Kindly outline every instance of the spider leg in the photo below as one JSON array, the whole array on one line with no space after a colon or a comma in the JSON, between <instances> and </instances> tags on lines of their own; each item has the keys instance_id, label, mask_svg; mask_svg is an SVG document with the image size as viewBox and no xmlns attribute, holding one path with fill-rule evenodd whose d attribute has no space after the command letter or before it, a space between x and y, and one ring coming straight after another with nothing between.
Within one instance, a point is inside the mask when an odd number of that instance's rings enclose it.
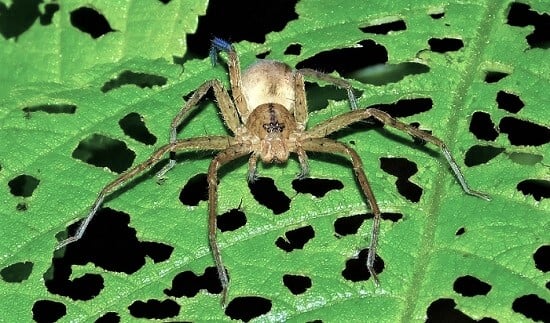
<instances>
[{"instance_id":1,"label":"spider leg","mask_svg":"<svg viewBox=\"0 0 550 323\"><path fill-rule=\"evenodd\" d=\"M217 214L218 170L225 164L233 160L251 153L251 146L244 144L235 144L228 147L216 155L211 162L208 171L207 179L208 185L209 215L208 236L211 249L214 259L218 274L222 287L222 306L225 307L227 299L229 280L227 273L224 267L216 237L217 235Z\"/></svg>"},{"instance_id":2,"label":"spider leg","mask_svg":"<svg viewBox=\"0 0 550 323\"><path fill-rule=\"evenodd\" d=\"M374 269L374 264L380 227L381 213L370 185L364 171L361 159L355 150L340 142L326 138L312 138L304 140L301 144L304 150L318 152L344 155L350 158L355 175L373 213L373 225L371 233L370 243L368 249L367 264L367 268L377 286L380 284L376 273Z\"/></svg>"},{"instance_id":3,"label":"spider leg","mask_svg":"<svg viewBox=\"0 0 550 323\"><path fill-rule=\"evenodd\" d=\"M254 183L258 178L257 167L257 163L260 156L260 154L258 153L252 153L249 159L249 169L247 178L249 183Z\"/></svg>"},{"instance_id":4,"label":"spider leg","mask_svg":"<svg viewBox=\"0 0 550 323\"><path fill-rule=\"evenodd\" d=\"M296 147L295 151L298 157L300 165L301 170L299 174L297 176L298 179L303 179L308 177L309 175L309 166L307 154L303 147Z\"/></svg>"},{"instance_id":5,"label":"spider leg","mask_svg":"<svg viewBox=\"0 0 550 323\"><path fill-rule=\"evenodd\" d=\"M463 189L465 193L490 201L489 195L471 189L467 183L458 165L444 142L438 138L430 134L412 126L402 122L392 117L387 113L377 109L369 108L371 109L358 110L352 111L332 118L315 126L306 132L307 136L311 138L322 138L351 124L370 117L373 117L386 125L407 133L412 136L431 143L439 147Z\"/></svg>"},{"instance_id":6,"label":"spider leg","mask_svg":"<svg viewBox=\"0 0 550 323\"><path fill-rule=\"evenodd\" d=\"M296 71L305 76L333 84L334 85L347 91L348 97L350 104L352 110L358 110L357 101L353 92L353 88L351 84L347 80L324 73L311 69L307 68L303 68Z\"/></svg>"},{"instance_id":7,"label":"spider leg","mask_svg":"<svg viewBox=\"0 0 550 323\"><path fill-rule=\"evenodd\" d=\"M298 126L298 130L302 131L306 129L307 124L308 114L306 96L304 80L302 72L296 71L294 74L295 103L294 110L294 117Z\"/></svg>"},{"instance_id":8,"label":"spider leg","mask_svg":"<svg viewBox=\"0 0 550 323\"><path fill-rule=\"evenodd\" d=\"M308 116L307 104L304 80L302 73L297 70L294 74L294 82L295 104L293 113L297 126L298 131L303 131L306 129ZM297 177L298 179L302 179L308 177L309 171L309 167L307 155L305 151L300 147L296 145L295 152L297 153L301 169Z\"/></svg>"},{"instance_id":9,"label":"spider leg","mask_svg":"<svg viewBox=\"0 0 550 323\"><path fill-rule=\"evenodd\" d=\"M105 198L120 187L130 181L143 172L159 162L166 153L174 151L195 150L221 150L227 148L231 143L232 138L224 136L214 136L210 137L201 137L181 140L162 146L156 151L145 161L137 165L118 176L117 178L105 186L100 192L86 217L80 224L75 234L59 243L55 249L59 249L81 239L85 232L89 224L101 206Z\"/></svg>"},{"instance_id":10,"label":"spider leg","mask_svg":"<svg viewBox=\"0 0 550 323\"><path fill-rule=\"evenodd\" d=\"M214 62L218 51L223 51L228 53L228 61L227 61L229 72L232 94L235 104L240 116L247 116L249 112L248 110L246 101L242 89L240 62L237 54L232 44L222 39L215 37L212 42L210 53L211 60Z\"/></svg>"},{"instance_id":11,"label":"spider leg","mask_svg":"<svg viewBox=\"0 0 550 323\"><path fill-rule=\"evenodd\" d=\"M179 111L171 122L170 133L170 143L173 143L177 141L177 129L185 119L193 110L199 106L198 103L211 88L214 90L214 94L224 121L230 130L234 133L240 124L236 109L229 95L219 80L211 80L204 83L195 91L191 97L185 104L183 108ZM159 180L162 180L167 172L174 167L176 163L175 156L171 155L169 161L156 175Z\"/></svg>"}]
</instances>

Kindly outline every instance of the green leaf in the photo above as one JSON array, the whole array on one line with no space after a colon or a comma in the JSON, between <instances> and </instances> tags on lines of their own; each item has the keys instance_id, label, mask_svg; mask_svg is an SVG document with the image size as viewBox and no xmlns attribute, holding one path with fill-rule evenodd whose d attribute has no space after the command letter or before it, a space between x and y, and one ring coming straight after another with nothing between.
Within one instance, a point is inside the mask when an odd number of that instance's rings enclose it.
<instances>
[{"instance_id":1,"label":"green leaf","mask_svg":"<svg viewBox=\"0 0 550 323\"><path fill-rule=\"evenodd\" d=\"M248 187L246 158L233 162L221 172L218 208L220 214L241 206L248 223L234 231L218 232L219 246L231 279L229 301L252 295L270 300L271 309L257 321L419 321L435 317L430 306L447 304L473 319L490 318L503 322L528 320L524 311L515 309L517 299L532 294L549 304L548 269L536 268L534 253L550 241L549 200L522 194L517 185L526 180L539 180L543 190L549 179L547 136L541 144L513 144L504 130L503 120L516 119L531 122L548 133L549 78L548 48L527 44L535 26L519 27L506 23L512 1L435 1L397 2L303 0L295 6L299 18L288 22L282 31L269 33L264 44L243 41L235 44L244 68L262 53L293 66L326 51L355 48L368 38L386 50L389 58L382 74L395 67L402 76L374 82L371 68L346 75L355 87L360 108L418 98L432 99L432 108L420 114L399 110L405 123L417 122L448 145L472 188L491 194L490 202L464 194L436 146L413 144L411 137L391 128L378 129L362 124L340 131L334 138L355 148L363 160L364 167L382 211L403 215L398 221L383 220L377 253L385 263L377 289L371 280L354 282L343 277L346 262L368 247L372 220L364 221L356 234L337 236L335 220L370 212L348 162L342 158L310 154L311 176L339 180L344 186L321 197L296 193L291 184L300 167L295 158L278 167L259 165L259 175L272 178L277 188L291 199L289 210L277 215L256 201ZM104 287L91 300L75 300L54 293L44 285L55 273L51 269L63 254L54 250L67 225L85 216L99 191L118 176L114 171L84 161L104 144L120 146L107 154L117 155L113 168L126 168L144 161L157 148L168 142L169 123L183 104L182 98L208 79L219 79L228 85L225 63L212 67L208 58L187 60L181 67L173 61L186 53L185 35L196 31L198 17L206 12L205 1L94 1L93 6L76 0L59 2L59 10L53 14L51 24L41 25L38 20L15 37L0 39L0 187L2 242L0 246L0 311L5 321L31 321L45 300L62 303L66 309L65 321L92 321L109 312L116 312L124 322L136 319L129 308L137 301L172 299L180 309L170 320L219 321L231 319L220 306L220 295L203 290L193 297L168 297L165 292L179 272L191 271L198 275L214 265L207 241L207 202L189 208L177 199L183 186L196 174L207 172L212 153L183 153L166 182L159 187L151 170L108 198L104 206L130 215L129 224L140 241L163 244L174 248L168 258L154 263L150 257L131 274L106 269L95 264L72 265L71 279L101 275ZM178 138L227 134L215 104L209 103L184 124ZM405 158L419 168L408 180L423 189L418 203L397 192L396 177L381 169L381 158ZM84 5L106 16L112 31L96 39L74 27L70 15ZM333 89L324 85L319 91L310 93L310 126L350 110L347 100L331 100L324 108L311 95L323 95ZM301 248L287 253L275 244L286 232L311 225L315 235ZM151 146L125 133L119 122L136 112L156 142ZM479 140L469 128L477 112L487 112L499 132L495 140ZM487 295L467 296L460 294L461 277L472 276L491 286ZM312 286L296 296L283 283L284 274L310 277ZM492 147L493 157L472 167L465 166L465 156L476 146ZM516 113L500 108L496 98L500 91L519 97L525 105ZM442 53L430 49L429 39L459 39L464 46ZM407 28L384 34L360 30L401 19ZM531 12L541 15L550 11L546 1L529 1ZM497 82L485 82L488 72L508 75ZM291 44L300 44L300 55L284 54ZM408 63L413 72L401 72L401 63ZM1 11L0 22L7 21L6 10ZM4 7L12 10L16 4L7 2Z\"/></svg>"}]
</instances>

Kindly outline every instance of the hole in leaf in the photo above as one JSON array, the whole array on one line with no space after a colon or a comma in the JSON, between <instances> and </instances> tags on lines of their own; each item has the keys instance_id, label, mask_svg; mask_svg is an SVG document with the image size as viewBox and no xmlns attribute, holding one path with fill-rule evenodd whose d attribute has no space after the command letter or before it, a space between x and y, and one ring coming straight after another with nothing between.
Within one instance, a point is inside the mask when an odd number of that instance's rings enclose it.
<instances>
[{"instance_id":1,"label":"hole in leaf","mask_svg":"<svg viewBox=\"0 0 550 323\"><path fill-rule=\"evenodd\" d=\"M433 19L435 20L443 18L445 16L445 12L443 10L442 12L438 12L430 13L429 16Z\"/></svg>"},{"instance_id":2,"label":"hole in leaf","mask_svg":"<svg viewBox=\"0 0 550 323\"><path fill-rule=\"evenodd\" d=\"M25 262L20 262L9 265L5 267L0 270L0 276L5 282L12 283L19 283L25 280L27 280L32 272L33 266L32 262L27 261Z\"/></svg>"},{"instance_id":3,"label":"hole in leaf","mask_svg":"<svg viewBox=\"0 0 550 323\"><path fill-rule=\"evenodd\" d=\"M155 144L157 139L147 128L141 117L138 113L132 112L119 120L119 124L125 134L130 137L134 139L147 145L151 145Z\"/></svg>"},{"instance_id":4,"label":"hole in leaf","mask_svg":"<svg viewBox=\"0 0 550 323\"><path fill-rule=\"evenodd\" d=\"M466 276L462 276L456 279L453 286L454 291L464 296L469 297L480 295L487 295L492 287L488 284L484 282L473 276L468 275Z\"/></svg>"},{"instance_id":5,"label":"hole in leaf","mask_svg":"<svg viewBox=\"0 0 550 323\"><path fill-rule=\"evenodd\" d=\"M548 313L550 313L550 304L545 300L534 294L528 294L515 299L512 305L512 309L516 312L522 314L526 317L535 321L544 321L548 319Z\"/></svg>"},{"instance_id":6,"label":"hole in leaf","mask_svg":"<svg viewBox=\"0 0 550 323\"><path fill-rule=\"evenodd\" d=\"M390 64L381 64L358 70L345 76L352 78L361 82L377 86L383 85L391 83L396 83L403 79L407 76L428 73L430 70L429 66L418 62L402 62L404 63Z\"/></svg>"},{"instance_id":7,"label":"hole in leaf","mask_svg":"<svg viewBox=\"0 0 550 323\"><path fill-rule=\"evenodd\" d=\"M532 195L535 200L540 201L544 198L550 198L550 181L546 180L536 179L528 179L521 182L516 186L517 190L526 195Z\"/></svg>"},{"instance_id":8,"label":"hole in leaf","mask_svg":"<svg viewBox=\"0 0 550 323\"><path fill-rule=\"evenodd\" d=\"M35 21L39 18L40 24L44 26L50 24L54 13L59 10L59 5L54 3L46 4L44 7L44 14L41 14L40 6L42 1L35 0L33 1L12 1L8 7L4 2L0 2L0 34L6 39L14 38L16 39L34 25Z\"/></svg>"},{"instance_id":9,"label":"hole in leaf","mask_svg":"<svg viewBox=\"0 0 550 323\"><path fill-rule=\"evenodd\" d=\"M108 208L102 208L96 214L87 228L86 233L80 240L69 245L65 248L65 252L62 259L73 264L80 265L84 265L91 261L97 266L110 271L131 274L135 272L145 264L145 256L147 255L143 246L136 236L136 230L128 226L130 218L128 214ZM73 236L80 222L79 221L70 225L67 230L69 235Z\"/></svg>"},{"instance_id":10,"label":"hole in leaf","mask_svg":"<svg viewBox=\"0 0 550 323\"><path fill-rule=\"evenodd\" d=\"M298 193L302 193L304 194L308 193L318 198L326 195L329 191L334 190L339 190L344 187L341 181L332 179L310 178L305 178L301 179L294 179L292 182L292 186L294 190Z\"/></svg>"},{"instance_id":11,"label":"hole in leaf","mask_svg":"<svg viewBox=\"0 0 550 323\"><path fill-rule=\"evenodd\" d=\"M472 116L469 129L471 133L473 133L478 139L483 140L494 141L498 137L498 133L495 128L495 125L491 119L490 115L488 113L477 111Z\"/></svg>"},{"instance_id":12,"label":"hole in leaf","mask_svg":"<svg viewBox=\"0 0 550 323\"><path fill-rule=\"evenodd\" d=\"M342 275L345 279L353 282L357 282L364 281L368 280L371 276L366 265L368 253L368 249L364 249L360 251L358 256L347 260L345 265L345 269L342 271ZM385 266L383 261L377 254L374 263L374 270L378 275L383 271Z\"/></svg>"},{"instance_id":13,"label":"hole in leaf","mask_svg":"<svg viewBox=\"0 0 550 323\"><path fill-rule=\"evenodd\" d=\"M63 303L47 300L37 300L33 305L32 311L33 313L33 320L36 322L56 322L64 316L66 315L66 307Z\"/></svg>"},{"instance_id":14,"label":"hole in leaf","mask_svg":"<svg viewBox=\"0 0 550 323\"><path fill-rule=\"evenodd\" d=\"M516 113L520 111L525 105L521 99L517 95L508 93L503 91L499 91L497 94L496 100L499 109L502 109L511 113Z\"/></svg>"},{"instance_id":15,"label":"hole in leaf","mask_svg":"<svg viewBox=\"0 0 550 323\"><path fill-rule=\"evenodd\" d=\"M532 166L543 161L543 156L541 155L527 153L515 152L511 152L508 156L512 161L521 165L528 165Z\"/></svg>"},{"instance_id":16,"label":"hole in leaf","mask_svg":"<svg viewBox=\"0 0 550 323\"><path fill-rule=\"evenodd\" d=\"M464 227L462 227L458 229L455 234L457 236L463 235L465 232L466 231Z\"/></svg>"},{"instance_id":17,"label":"hole in leaf","mask_svg":"<svg viewBox=\"0 0 550 323\"><path fill-rule=\"evenodd\" d=\"M131 166L136 156L134 152L128 148L126 144L122 141L114 139L98 134L92 134L80 142L76 149L72 152L72 157L81 160L86 163L99 167L107 167L112 171L120 174Z\"/></svg>"},{"instance_id":18,"label":"hole in leaf","mask_svg":"<svg viewBox=\"0 0 550 323\"><path fill-rule=\"evenodd\" d=\"M8 182L8 186L10 187L10 192L15 196L26 197L30 197L40 182L39 180L32 176L28 175L19 175L13 179Z\"/></svg>"},{"instance_id":19,"label":"hole in leaf","mask_svg":"<svg viewBox=\"0 0 550 323\"><path fill-rule=\"evenodd\" d=\"M167 82L167 78L161 76L145 73L135 72L127 70L119 74L117 78L105 82L101 89L102 92L105 93L110 91L121 87L125 85L133 85L137 86L141 88L151 88L155 86L164 86Z\"/></svg>"},{"instance_id":20,"label":"hole in leaf","mask_svg":"<svg viewBox=\"0 0 550 323\"><path fill-rule=\"evenodd\" d=\"M329 106L329 101L341 101L348 100L348 97L345 91L329 85L325 86L320 86L316 83L306 82L305 88L309 112L320 110L325 108Z\"/></svg>"},{"instance_id":21,"label":"hole in leaf","mask_svg":"<svg viewBox=\"0 0 550 323\"><path fill-rule=\"evenodd\" d=\"M370 219L374 217L372 213L366 214L359 214L350 216L340 217L334 221L334 230L337 237L340 237L357 233L359 229L365 220ZM399 213L382 213L381 216L383 220L388 220L394 222L396 222L402 219L403 215Z\"/></svg>"},{"instance_id":22,"label":"hole in leaf","mask_svg":"<svg viewBox=\"0 0 550 323\"><path fill-rule=\"evenodd\" d=\"M224 313L234 320L242 320L247 322L255 318L267 313L271 310L272 306L272 302L268 299L262 297L254 296L248 296L244 297L237 297L230 301Z\"/></svg>"},{"instance_id":23,"label":"hole in leaf","mask_svg":"<svg viewBox=\"0 0 550 323\"><path fill-rule=\"evenodd\" d=\"M22 108L23 112L28 113L39 112L43 112L51 114L74 114L76 110L77 106L76 105L64 104L42 104L44 105L39 105Z\"/></svg>"},{"instance_id":24,"label":"hole in leaf","mask_svg":"<svg viewBox=\"0 0 550 323\"><path fill-rule=\"evenodd\" d=\"M535 262L535 267L543 272L547 272L550 271L550 245L543 245L537 249L533 255L533 258Z\"/></svg>"},{"instance_id":25,"label":"hole in leaf","mask_svg":"<svg viewBox=\"0 0 550 323\"><path fill-rule=\"evenodd\" d=\"M272 52L270 51L264 51L266 52L262 52L256 55L256 58L259 59L264 59Z\"/></svg>"},{"instance_id":26,"label":"hole in leaf","mask_svg":"<svg viewBox=\"0 0 550 323\"><path fill-rule=\"evenodd\" d=\"M365 33L380 34L386 35L387 34L391 32L406 30L407 28L404 20L400 19L399 20L395 20L393 21L365 27L361 27L360 30Z\"/></svg>"},{"instance_id":27,"label":"hole in leaf","mask_svg":"<svg viewBox=\"0 0 550 323\"><path fill-rule=\"evenodd\" d=\"M385 212L381 213L381 218L384 220L388 220L393 222L397 222L403 218L403 215L399 213L398 213ZM374 216L371 214L368 215L372 218Z\"/></svg>"},{"instance_id":28,"label":"hole in leaf","mask_svg":"<svg viewBox=\"0 0 550 323\"><path fill-rule=\"evenodd\" d=\"M315 234L313 227L308 225L308 226L303 227L289 231L285 233L285 237L280 237L276 240L275 245L286 252L290 252L296 249L303 249L306 243L313 238L314 238Z\"/></svg>"},{"instance_id":29,"label":"hole in leaf","mask_svg":"<svg viewBox=\"0 0 550 323\"><path fill-rule=\"evenodd\" d=\"M335 220L334 225L334 229L337 236L344 236L354 234L356 234L363 223L367 218L367 214L358 214L356 215L348 216L339 218Z\"/></svg>"},{"instance_id":30,"label":"hole in leaf","mask_svg":"<svg viewBox=\"0 0 550 323\"><path fill-rule=\"evenodd\" d=\"M421 146L425 146L427 142L425 140L415 136L411 136L415 144ZM413 128L415 128L419 129L420 127L420 123L416 122L413 122L408 125L415 127ZM428 134L432 134L432 131L423 129L420 129L421 130L426 133Z\"/></svg>"},{"instance_id":31,"label":"hole in leaf","mask_svg":"<svg viewBox=\"0 0 550 323\"><path fill-rule=\"evenodd\" d=\"M145 302L138 300L133 302L128 308L131 315L137 318L158 319L165 319L177 316L180 310L180 305L174 301L170 299L164 300L162 301L154 299L150 299Z\"/></svg>"},{"instance_id":32,"label":"hole in leaf","mask_svg":"<svg viewBox=\"0 0 550 323\"><path fill-rule=\"evenodd\" d=\"M485 71L485 76L484 81L487 83L496 83L502 79L511 74L509 73L498 71Z\"/></svg>"},{"instance_id":33,"label":"hole in leaf","mask_svg":"<svg viewBox=\"0 0 550 323\"><path fill-rule=\"evenodd\" d=\"M539 146L550 142L550 129L546 127L527 121L522 120L511 117L505 117L500 120L499 126L500 132L508 134L508 138L511 144L514 145Z\"/></svg>"},{"instance_id":34,"label":"hole in leaf","mask_svg":"<svg viewBox=\"0 0 550 323\"><path fill-rule=\"evenodd\" d=\"M306 276L285 274L283 277L283 282L285 286L289 289L292 294L297 295L305 293L312 285L312 282L310 278Z\"/></svg>"},{"instance_id":35,"label":"hole in leaf","mask_svg":"<svg viewBox=\"0 0 550 323\"><path fill-rule=\"evenodd\" d=\"M370 106L369 108L375 108L379 110L383 111L389 114L395 118L402 118L412 116L420 113L425 112L431 109L433 105L432 99L428 98L416 98L412 99L401 99L394 103L390 104L378 104Z\"/></svg>"},{"instance_id":36,"label":"hole in leaf","mask_svg":"<svg viewBox=\"0 0 550 323\"><path fill-rule=\"evenodd\" d=\"M471 318L459 310L455 308L457 304L456 304L454 300L445 298L441 298L431 303L427 310L427 316L426 323L453 322L473 322L494 323L498 323L498 321L491 318L485 317L477 321Z\"/></svg>"},{"instance_id":37,"label":"hole in leaf","mask_svg":"<svg viewBox=\"0 0 550 323\"><path fill-rule=\"evenodd\" d=\"M468 149L465 155L465 166L471 167L483 164L488 162L497 156L505 150L504 148L499 148L488 146L475 145Z\"/></svg>"},{"instance_id":38,"label":"hole in leaf","mask_svg":"<svg viewBox=\"0 0 550 323\"><path fill-rule=\"evenodd\" d=\"M118 313L114 312L107 312L96 320L94 323L116 323L121 322L121 319Z\"/></svg>"},{"instance_id":39,"label":"hole in leaf","mask_svg":"<svg viewBox=\"0 0 550 323\"><path fill-rule=\"evenodd\" d=\"M155 263L163 262L169 259L174 249L174 247L162 243L147 241L143 241L141 244L145 251L145 254L149 256L153 261Z\"/></svg>"},{"instance_id":40,"label":"hole in leaf","mask_svg":"<svg viewBox=\"0 0 550 323\"><path fill-rule=\"evenodd\" d=\"M428 40L428 42L431 51L439 53L444 53L448 52L457 51L464 47L464 43L461 39L449 38L432 38Z\"/></svg>"},{"instance_id":41,"label":"hole in leaf","mask_svg":"<svg viewBox=\"0 0 550 323\"><path fill-rule=\"evenodd\" d=\"M217 217L217 225L218 229L222 232L230 231L234 231L242 227L247 224L247 219L245 213L240 209L231 209L231 210L222 214Z\"/></svg>"},{"instance_id":42,"label":"hole in leaf","mask_svg":"<svg viewBox=\"0 0 550 323\"><path fill-rule=\"evenodd\" d=\"M284 192L278 190L274 183L273 179L266 177L259 177L253 182L249 182L248 184L250 191L258 203L272 210L274 214L280 214L290 209L290 198L285 195Z\"/></svg>"},{"instance_id":43,"label":"hole in leaf","mask_svg":"<svg viewBox=\"0 0 550 323\"><path fill-rule=\"evenodd\" d=\"M110 32L115 31L111 27L105 16L100 13L94 9L87 7L80 7L70 13L70 20L72 25L81 31L89 34L92 38L96 39Z\"/></svg>"},{"instance_id":44,"label":"hole in leaf","mask_svg":"<svg viewBox=\"0 0 550 323\"><path fill-rule=\"evenodd\" d=\"M396 186L399 193L408 200L415 203L419 201L422 195L423 191L421 187L407 180L399 179L396 182Z\"/></svg>"},{"instance_id":45,"label":"hole in leaf","mask_svg":"<svg viewBox=\"0 0 550 323\"><path fill-rule=\"evenodd\" d=\"M43 25L50 25L52 21L54 13L58 11L60 7L57 3L49 3L44 6L44 14L40 16L40 24Z\"/></svg>"},{"instance_id":46,"label":"hole in leaf","mask_svg":"<svg viewBox=\"0 0 550 323\"><path fill-rule=\"evenodd\" d=\"M180 193L179 198L182 204L190 206L197 206L200 201L208 201L208 191L207 174L203 173L199 173L188 180L184 186Z\"/></svg>"},{"instance_id":47,"label":"hole in leaf","mask_svg":"<svg viewBox=\"0 0 550 323\"><path fill-rule=\"evenodd\" d=\"M416 164L405 158L388 158L382 157L380 159L381 165L381 169L388 173L397 177L396 184L397 189L400 194L411 202L417 202L420 200L423 190L417 185L407 179L418 172Z\"/></svg>"},{"instance_id":48,"label":"hole in leaf","mask_svg":"<svg viewBox=\"0 0 550 323\"><path fill-rule=\"evenodd\" d=\"M548 27L550 24L550 16L548 13L540 14L533 10L531 10L529 5L517 2L511 3L510 10L509 10L507 23L512 26L525 27L529 25L534 26L534 31L526 37L527 42L531 48L537 48L548 49L550 46L550 36L548 32Z\"/></svg>"},{"instance_id":49,"label":"hole in leaf","mask_svg":"<svg viewBox=\"0 0 550 323\"><path fill-rule=\"evenodd\" d=\"M194 297L198 294L200 290L205 290L212 294L221 294L222 288L217 271L216 267L207 267L205 270L203 275L198 276L194 272L190 271L181 272L174 277L172 281L172 289L165 289L164 292L167 296L176 297L180 297L184 296L189 297Z\"/></svg>"},{"instance_id":50,"label":"hole in leaf","mask_svg":"<svg viewBox=\"0 0 550 323\"><path fill-rule=\"evenodd\" d=\"M246 0L234 2L230 2L221 0L208 1L208 7L205 15L199 16L198 25L195 33L188 34L186 42L188 47L188 52L185 56L185 59L197 58L206 58L209 52L211 41L213 35L220 38L236 43L244 40L257 43L264 43L266 39L265 36L269 33L283 30L289 22L298 18L295 8L297 0L287 0L271 2L260 2L252 0Z\"/></svg>"},{"instance_id":51,"label":"hole in leaf","mask_svg":"<svg viewBox=\"0 0 550 323\"><path fill-rule=\"evenodd\" d=\"M86 274L79 279L69 280L73 265L85 266L90 262L97 266L109 271L131 274L143 267L145 263L145 257L148 256L158 262L166 258L168 253L172 252L172 247L157 242L153 243L143 243L137 240L136 231L129 226L129 215L109 208L103 208L98 211L86 230L86 234L78 241L68 245L64 248L64 252L60 251L57 255L62 254L62 258L53 258L53 266L44 276L46 288L51 293L70 297L75 300L83 300L90 299L98 295L103 288L103 277L96 274ZM69 226L67 235L74 235L80 221Z\"/></svg>"},{"instance_id":52,"label":"hole in leaf","mask_svg":"<svg viewBox=\"0 0 550 323\"><path fill-rule=\"evenodd\" d=\"M16 206L16 211L27 211L28 207L27 203L23 202L19 202Z\"/></svg>"},{"instance_id":53,"label":"hole in leaf","mask_svg":"<svg viewBox=\"0 0 550 323\"><path fill-rule=\"evenodd\" d=\"M388 55L386 49L382 46L369 39L357 43L359 45L352 48L347 48L335 49L321 52L296 64L296 69L309 68L327 73L331 73L336 71L343 76L369 66L386 63L388 59Z\"/></svg>"},{"instance_id":54,"label":"hole in leaf","mask_svg":"<svg viewBox=\"0 0 550 323\"><path fill-rule=\"evenodd\" d=\"M46 282L46 286L49 292L63 296L67 296L74 300L79 300L86 301L95 298L105 288L103 276L97 274L93 274L88 273L70 280L67 279L55 281L51 280Z\"/></svg>"},{"instance_id":55,"label":"hole in leaf","mask_svg":"<svg viewBox=\"0 0 550 323\"><path fill-rule=\"evenodd\" d=\"M296 55L296 56L300 55L302 47L301 44L294 43L296 44L292 44L287 47L284 52L285 55Z\"/></svg>"}]
</instances>

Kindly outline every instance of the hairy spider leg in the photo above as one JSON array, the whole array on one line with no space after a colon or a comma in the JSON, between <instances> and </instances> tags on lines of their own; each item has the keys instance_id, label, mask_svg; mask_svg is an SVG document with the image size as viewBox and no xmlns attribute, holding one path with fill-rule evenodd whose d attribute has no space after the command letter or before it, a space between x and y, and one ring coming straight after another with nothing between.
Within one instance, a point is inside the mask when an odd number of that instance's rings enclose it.
<instances>
[{"instance_id":1,"label":"hairy spider leg","mask_svg":"<svg viewBox=\"0 0 550 323\"><path fill-rule=\"evenodd\" d=\"M217 58L217 51L222 51L228 53L228 58L227 63L229 72L232 96L237 109L242 121L246 119L250 111L249 111L245 97L242 90L242 86L240 62L237 54L233 46L228 42L222 39L215 37L212 42L210 55Z\"/></svg>"},{"instance_id":2,"label":"hairy spider leg","mask_svg":"<svg viewBox=\"0 0 550 323\"><path fill-rule=\"evenodd\" d=\"M170 128L170 143L173 143L177 141L177 129L190 113L199 106L198 103L210 89L214 89L214 95L225 123L230 130L235 133L240 124L239 117L232 101L229 95L219 80L210 80L202 84L193 94L172 120ZM158 180L161 181L165 179L165 174L176 165L176 160L174 154L171 154L169 161L156 175Z\"/></svg>"},{"instance_id":3,"label":"hairy spider leg","mask_svg":"<svg viewBox=\"0 0 550 323\"><path fill-rule=\"evenodd\" d=\"M306 128L309 115L307 108L307 101L305 89L304 78L303 74L298 71L294 71L295 104L294 111L294 116L297 126L298 131L304 131ZM296 152L300 165L300 172L297 176L298 179L308 178L309 174L309 166L307 154L305 150L299 145L296 148Z\"/></svg>"},{"instance_id":4,"label":"hairy spider leg","mask_svg":"<svg viewBox=\"0 0 550 323\"><path fill-rule=\"evenodd\" d=\"M124 185L151 167L159 162L166 153L174 151L211 150L223 150L234 143L234 138L226 136L213 136L209 137L200 137L189 139L181 140L162 146L156 151L145 161L137 165L120 175L114 180L105 186L100 192L86 217L80 224L74 235L60 242L56 247L57 250L81 239L85 232L89 224L101 206L105 198L111 193L123 185Z\"/></svg>"},{"instance_id":5,"label":"hairy spider leg","mask_svg":"<svg viewBox=\"0 0 550 323\"><path fill-rule=\"evenodd\" d=\"M349 102L352 110L357 110L358 108L357 101L353 92L353 88L351 84L346 80L324 73L308 68L304 68L296 71L307 77L312 78L326 82L335 85L335 86L346 90L348 97Z\"/></svg>"},{"instance_id":6,"label":"hairy spider leg","mask_svg":"<svg viewBox=\"0 0 550 323\"><path fill-rule=\"evenodd\" d=\"M382 111L373 108L362 110L355 110L332 118L315 126L306 132L306 138L311 138L303 141L301 146L307 151L314 151L330 153L336 153L349 156L352 162L355 174L372 210L374 217L374 221L371 233L371 239L367 259L367 267L374 280L377 285L379 284L378 279L374 270L374 264L378 239L381 215L374 195L364 173L362 164L360 158L354 150L343 144L324 137L351 124L363 120L372 116L384 124L405 132L412 136L429 142L439 147L442 151L463 189L466 193L486 200L490 200L489 195L472 190L467 184L465 179L459 167L446 146L441 140L426 132L420 130L414 127L399 121Z\"/></svg>"},{"instance_id":7,"label":"hairy spider leg","mask_svg":"<svg viewBox=\"0 0 550 323\"><path fill-rule=\"evenodd\" d=\"M311 138L303 141L302 146L304 150L309 151L336 154L347 156L351 161L355 175L373 213L373 223L367 258L367 268L377 286L380 285L378 277L374 269L374 264L380 227L381 213L373 192L365 174L360 157L355 150L344 144L334 140L326 138Z\"/></svg>"},{"instance_id":8,"label":"hairy spider leg","mask_svg":"<svg viewBox=\"0 0 550 323\"><path fill-rule=\"evenodd\" d=\"M372 108L368 109L351 111L341 115L332 118L322 123L315 126L306 132L308 138L322 138L353 123L366 119L366 118L373 117L385 125L407 133L412 136L431 143L439 147L463 189L465 193L490 201L489 195L474 190L468 185L462 172L444 142L438 138L428 133L417 128L402 122L394 118L385 112Z\"/></svg>"},{"instance_id":9,"label":"hairy spider leg","mask_svg":"<svg viewBox=\"0 0 550 323\"><path fill-rule=\"evenodd\" d=\"M235 144L218 153L213 159L210 164L207 177L208 187L208 199L209 203L208 208L209 212L208 231L209 244L213 255L218 274L222 287L222 306L225 307L226 305L229 283L229 279L223 263L217 240L217 212L218 190L218 170L225 164L245 155L250 154L250 146L245 144L239 143L240 144Z\"/></svg>"},{"instance_id":10,"label":"hairy spider leg","mask_svg":"<svg viewBox=\"0 0 550 323\"><path fill-rule=\"evenodd\" d=\"M218 51L224 51L228 52L233 49L231 43L220 38L216 37L214 37L211 42L211 44L209 52L210 59L213 66L216 66L218 57Z\"/></svg>"}]
</instances>

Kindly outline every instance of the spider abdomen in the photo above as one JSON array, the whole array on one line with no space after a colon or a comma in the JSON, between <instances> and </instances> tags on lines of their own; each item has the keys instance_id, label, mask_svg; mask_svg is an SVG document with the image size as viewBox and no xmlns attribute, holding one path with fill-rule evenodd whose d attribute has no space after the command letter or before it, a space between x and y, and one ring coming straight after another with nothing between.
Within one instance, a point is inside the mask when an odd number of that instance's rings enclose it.
<instances>
[{"instance_id":1,"label":"spider abdomen","mask_svg":"<svg viewBox=\"0 0 550 323\"><path fill-rule=\"evenodd\" d=\"M268 60L259 60L244 71L242 77L242 90L246 100L249 114L257 107L263 104L274 103L279 104L290 111L294 110L295 87L294 80L294 72L291 67L284 63Z\"/></svg>"}]
</instances>

